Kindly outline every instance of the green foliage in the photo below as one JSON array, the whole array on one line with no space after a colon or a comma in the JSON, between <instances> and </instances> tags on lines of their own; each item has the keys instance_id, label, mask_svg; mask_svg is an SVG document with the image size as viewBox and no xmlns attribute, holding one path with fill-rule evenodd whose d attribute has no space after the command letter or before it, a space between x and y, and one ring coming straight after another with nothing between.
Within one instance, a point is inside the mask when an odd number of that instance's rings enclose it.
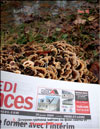
<instances>
[{"instance_id":1,"label":"green foliage","mask_svg":"<svg viewBox=\"0 0 100 129\"><path fill-rule=\"evenodd\" d=\"M57 39L58 38L54 35L52 36L47 38L46 43L51 43L56 41Z\"/></svg>"},{"instance_id":2,"label":"green foliage","mask_svg":"<svg viewBox=\"0 0 100 129\"><path fill-rule=\"evenodd\" d=\"M27 43L27 38L23 35L21 35L17 40L16 42L19 44L23 44Z\"/></svg>"},{"instance_id":3,"label":"green foliage","mask_svg":"<svg viewBox=\"0 0 100 129\"><path fill-rule=\"evenodd\" d=\"M69 34L64 34L60 37L65 40L66 38L67 40L68 35Z\"/></svg>"},{"instance_id":4,"label":"green foliage","mask_svg":"<svg viewBox=\"0 0 100 129\"><path fill-rule=\"evenodd\" d=\"M46 50L48 48L44 45L42 46L43 50Z\"/></svg>"},{"instance_id":5,"label":"green foliage","mask_svg":"<svg viewBox=\"0 0 100 129\"><path fill-rule=\"evenodd\" d=\"M34 38L35 41L39 42L43 41L43 35L41 34L37 34Z\"/></svg>"},{"instance_id":6,"label":"green foliage","mask_svg":"<svg viewBox=\"0 0 100 129\"><path fill-rule=\"evenodd\" d=\"M95 56L99 55L98 54L96 50L93 50L93 55Z\"/></svg>"}]
</instances>

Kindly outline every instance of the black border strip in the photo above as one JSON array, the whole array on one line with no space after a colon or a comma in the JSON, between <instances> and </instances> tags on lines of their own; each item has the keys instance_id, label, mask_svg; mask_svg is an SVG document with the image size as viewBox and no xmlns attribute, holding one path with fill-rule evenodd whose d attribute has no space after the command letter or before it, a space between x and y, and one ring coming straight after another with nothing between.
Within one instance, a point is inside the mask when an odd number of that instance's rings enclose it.
<instances>
[{"instance_id":1,"label":"black border strip","mask_svg":"<svg viewBox=\"0 0 100 129\"><path fill-rule=\"evenodd\" d=\"M81 120L79 119L86 120L90 120L91 119L91 115L85 115L71 114L60 114L50 113L36 112L29 112L25 111L11 110L0 109L0 113L2 114L13 115L18 115L29 116L40 117L44 117L57 118L65 118L69 120L73 120L71 119L75 120L73 119L77 120L75 119L79 120L77 119Z\"/></svg>"}]
</instances>

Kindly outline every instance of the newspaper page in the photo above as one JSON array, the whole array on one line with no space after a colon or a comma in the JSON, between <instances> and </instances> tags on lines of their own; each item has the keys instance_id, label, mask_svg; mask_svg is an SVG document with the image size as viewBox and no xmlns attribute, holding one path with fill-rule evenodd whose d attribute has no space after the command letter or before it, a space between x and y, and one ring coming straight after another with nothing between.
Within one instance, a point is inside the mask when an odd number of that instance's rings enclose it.
<instances>
[{"instance_id":1,"label":"newspaper page","mask_svg":"<svg viewBox=\"0 0 100 129\"><path fill-rule=\"evenodd\" d=\"M0 92L1 90L0 105L0 109L1 115L0 124L2 129L7 128L22 128L43 129L100 129L100 124L99 126L100 120L100 110L99 104L100 106L100 99L99 101L100 95L100 86L97 84L91 84L81 83L62 81L47 79L37 77L33 77L29 76L16 74L8 72L1 71Z\"/></svg>"}]
</instances>

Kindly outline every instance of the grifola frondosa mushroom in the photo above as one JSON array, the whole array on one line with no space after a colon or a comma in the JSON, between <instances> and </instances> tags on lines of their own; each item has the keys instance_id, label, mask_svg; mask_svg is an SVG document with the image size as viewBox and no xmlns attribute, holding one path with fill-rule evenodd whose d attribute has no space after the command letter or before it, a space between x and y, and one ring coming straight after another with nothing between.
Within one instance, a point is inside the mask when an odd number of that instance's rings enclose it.
<instances>
[{"instance_id":1,"label":"grifola frondosa mushroom","mask_svg":"<svg viewBox=\"0 0 100 129\"><path fill-rule=\"evenodd\" d=\"M31 54L28 58L29 60L34 61L38 59L38 55L36 54L32 55Z\"/></svg>"},{"instance_id":2,"label":"grifola frondosa mushroom","mask_svg":"<svg viewBox=\"0 0 100 129\"><path fill-rule=\"evenodd\" d=\"M18 51L19 45L15 45L11 46L10 44L9 48L8 46L10 54L13 53L11 54L13 55L9 56L7 51L4 46L4 49L2 49L1 58L2 59L1 64L1 70L5 70L10 71L16 73L20 73L33 76L38 76L38 77L54 79L61 80L77 82L91 83L95 83L97 82L97 78L87 69L87 65L85 61L81 60L80 59L77 52L79 50L78 48L67 43L65 42L67 41L58 41L51 44L43 44L44 47L45 45L45 51L42 46L42 45L39 44L39 45L32 43L27 43L26 45L22 45L22 48L20 48L20 54L18 54ZM80 49L82 52L83 50L82 48L82 50ZM25 55L25 59L23 58ZM22 53L22 57L21 55ZM16 60L17 59L19 60Z\"/></svg>"},{"instance_id":3,"label":"grifola frondosa mushroom","mask_svg":"<svg viewBox=\"0 0 100 129\"><path fill-rule=\"evenodd\" d=\"M44 66L44 62L41 60L35 60L34 62L34 66L38 66L43 67Z\"/></svg>"},{"instance_id":4,"label":"grifola frondosa mushroom","mask_svg":"<svg viewBox=\"0 0 100 129\"><path fill-rule=\"evenodd\" d=\"M34 62L33 62L29 60L27 62L26 60L23 64L24 67L33 67L34 66Z\"/></svg>"},{"instance_id":5,"label":"grifola frondosa mushroom","mask_svg":"<svg viewBox=\"0 0 100 129\"><path fill-rule=\"evenodd\" d=\"M40 75L43 75L45 77L47 72L45 68L40 67L37 66L33 68L37 71L37 76L38 74L40 78Z\"/></svg>"},{"instance_id":6,"label":"grifola frondosa mushroom","mask_svg":"<svg viewBox=\"0 0 100 129\"><path fill-rule=\"evenodd\" d=\"M15 70L14 73L21 74L21 71L19 70Z\"/></svg>"}]
</instances>

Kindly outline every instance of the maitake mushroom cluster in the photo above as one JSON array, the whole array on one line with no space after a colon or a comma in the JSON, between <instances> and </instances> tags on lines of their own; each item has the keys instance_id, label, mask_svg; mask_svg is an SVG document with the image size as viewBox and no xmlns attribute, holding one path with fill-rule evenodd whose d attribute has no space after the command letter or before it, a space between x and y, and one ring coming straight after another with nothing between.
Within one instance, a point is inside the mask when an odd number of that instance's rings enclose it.
<instances>
[{"instance_id":1,"label":"maitake mushroom cluster","mask_svg":"<svg viewBox=\"0 0 100 129\"><path fill-rule=\"evenodd\" d=\"M91 83L95 83L97 82L97 78L88 70L85 61L79 59L75 53L76 49L73 45L72 47L71 45L66 43L66 41L58 41L51 44L40 44L38 45L34 43L28 43L25 45L20 45L16 44L5 46L2 48L1 55L1 65L0 69L3 70L26 75L36 76L44 78L48 78L52 79L69 81L78 82Z\"/></svg>"}]
</instances>

